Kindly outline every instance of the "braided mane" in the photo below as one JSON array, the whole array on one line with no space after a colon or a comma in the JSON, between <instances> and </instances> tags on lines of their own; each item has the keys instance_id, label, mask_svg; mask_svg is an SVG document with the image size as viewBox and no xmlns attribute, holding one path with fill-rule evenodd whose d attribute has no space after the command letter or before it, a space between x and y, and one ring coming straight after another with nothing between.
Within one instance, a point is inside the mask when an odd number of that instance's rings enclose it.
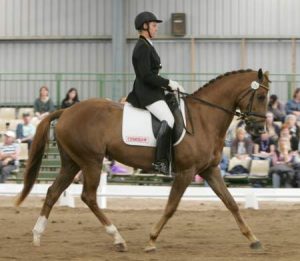
<instances>
[{"instance_id":1,"label":"braided mane","mask_svg":"<svg viewBox=\"0 0 300 261\"><path fill-rule=\"evenodd\" d=\"M193 94L194 94L204 88L206 88L210 86L211 84L216 82L216 81L221 79L227 76L240 73L252 72L254 70L250 69L243 69L235 71L234 71L223 73L225 74L222 74L211 80L201 87L198 88Z\"/></svg>"}]
</instances>

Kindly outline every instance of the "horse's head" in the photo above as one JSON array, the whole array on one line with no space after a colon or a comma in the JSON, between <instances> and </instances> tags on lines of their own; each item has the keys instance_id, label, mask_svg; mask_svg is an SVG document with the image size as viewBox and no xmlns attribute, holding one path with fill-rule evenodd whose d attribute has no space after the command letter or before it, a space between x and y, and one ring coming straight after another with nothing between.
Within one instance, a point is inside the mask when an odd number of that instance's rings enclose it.
<instances>
[{"instance_id":1,"label":"horse's head","mask_svg":"<svg viewBox=\"0 0 300 261\"><path fill-rule=\"evenodd\" d=\"M240 96L238 100L238 104L237 104L240 109L242 113L242 117L245 121L246 125L246 130L252 134L257 135L265 131L265 115L267 110L267 106L269 86L270 81L268 76L268 72L263 73L261 69L259 70L253 79L249 79L251 80L250 84L247 82L248 89Z\"/></svg>"}]
</instances>

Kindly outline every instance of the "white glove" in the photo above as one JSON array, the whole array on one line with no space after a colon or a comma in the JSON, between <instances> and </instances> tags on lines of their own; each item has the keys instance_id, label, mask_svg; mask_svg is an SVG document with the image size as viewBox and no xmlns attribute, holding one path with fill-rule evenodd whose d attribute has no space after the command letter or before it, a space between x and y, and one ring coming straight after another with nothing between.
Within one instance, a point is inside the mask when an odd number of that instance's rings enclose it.
<instances>
[{"instance_id":1,"label":"white glove","mask_svg":"<svg viewBox=\"0 0 300 261\"><path fill-rule=\"evenodd\" d=\"M177 91L179 90L181 92L185 92L184 88L177 82L172 80L169 80L169 84L168 85L173 91Z\"/></svg>"}]
</instances>

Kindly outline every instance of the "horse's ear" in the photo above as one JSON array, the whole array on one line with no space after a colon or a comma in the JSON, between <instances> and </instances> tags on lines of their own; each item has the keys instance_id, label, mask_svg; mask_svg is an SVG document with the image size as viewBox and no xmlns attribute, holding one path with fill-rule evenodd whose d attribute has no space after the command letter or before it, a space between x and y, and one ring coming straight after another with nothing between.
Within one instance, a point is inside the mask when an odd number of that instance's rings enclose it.
<instances>
[{"instance_id":1,"label":"horse's ear","mask_svg":"<svg viewBox=\"0 0 300 261\"><path fill-rule=\"evenodd\" d=\"M261 68L258 70L258 79L261 81L263 81L263 72Z\"/></svg>"}]
</instances>

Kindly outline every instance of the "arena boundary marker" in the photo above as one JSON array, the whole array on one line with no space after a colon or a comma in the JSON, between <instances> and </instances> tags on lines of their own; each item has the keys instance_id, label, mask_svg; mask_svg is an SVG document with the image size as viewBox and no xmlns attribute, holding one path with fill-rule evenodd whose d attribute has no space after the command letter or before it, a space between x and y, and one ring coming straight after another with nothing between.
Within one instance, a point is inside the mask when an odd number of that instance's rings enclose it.
<instances>
[{"instance_id":1,"label":"arena boundary marker","mask_svg":"<svg viewBox=\"0 0 300 261\"><path fill-rule=\"evenodd\" d=\"M107 185L103 187L99 187L97 195L98 201L103 209L107 207L107 198L167 198L169 194L171 187L167 186L147 186L125 185ZM262 201L273 201L300 202L300 189L296 188L288 189L282 188L278 189L268 188L229 188L230 192L237 202L245 202L246 197L249 193L253 193L259 202ZM184 200L218 201L221 201L209 187L189 187L183 197ZM0 196L15 196L21 191L23 184L0 184ZM36 184L33 188L30 195L33 196L41 196L45 198L48 187L52 184ZM67 190L69 194L75 197L80 197L82 190L82 185L78 184L72 184Z\"/></svg>"}]
</instances>

